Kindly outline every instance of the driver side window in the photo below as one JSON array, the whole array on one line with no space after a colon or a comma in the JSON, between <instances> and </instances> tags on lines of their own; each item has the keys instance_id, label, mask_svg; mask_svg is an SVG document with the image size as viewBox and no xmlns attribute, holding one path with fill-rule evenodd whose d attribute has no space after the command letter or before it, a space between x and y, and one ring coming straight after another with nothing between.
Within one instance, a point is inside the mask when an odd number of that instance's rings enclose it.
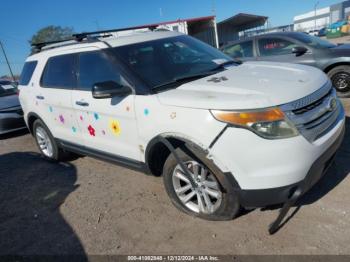
<instances>
[{"instance_id":1,"label":"driver side window","mask_svg":"<svg viewBox=\"0 0 350 262\"><path fill-rule=\"evenodd\" d=\"M99 51L94 52L90 52L82 53L79 56L79 70L78 89L82 90L91 91L94 84L109 81L113 81L121 85L125 85L123 79L115 65L110 61L106 53Z\"/></svg>"},{"instance_id":2,"label":"driver side window","mask_svg":"<svg viewBox=\"0 0 350 262\"><path fill-rule=\"evenodd\" d=\"M297 46L296 44L292 42L285 39L279 38L264 38L258 40L258 44L259 48L260 56L274 56L281 55L292 54L292 49Z\"/></svg>"}]
</instances>

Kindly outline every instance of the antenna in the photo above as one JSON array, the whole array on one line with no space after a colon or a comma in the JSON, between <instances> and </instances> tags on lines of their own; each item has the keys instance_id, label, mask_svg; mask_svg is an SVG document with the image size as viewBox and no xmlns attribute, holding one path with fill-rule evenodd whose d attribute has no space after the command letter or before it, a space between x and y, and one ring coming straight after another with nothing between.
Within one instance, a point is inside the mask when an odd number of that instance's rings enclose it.
<instances>
[{"instance_id":1,"label":"antenna","mask_svg":"<svg viewBox=\"0 0 350 262\"><path fill-rule=\"evenodd\" d=\"M216 15L216 5L215 0L212 0L212 10L211 10L213 15L217 16Z\"/></svg>"},{"instance_id":2,"label":"antenna","mask_svg":"<svg viewBox=\"0 0 350 262\"><path fill-rule=\"evenodd\" d=\"M164 17L163 16L163 12L161 6L159 9L160 18Z\"/></svg>"},{"instance_id":3,"label":"antenna","mask_svg":"<svg viewBox=\"0 0 350 262\"><path fill-rule=\"evenodd\" d=\"M4 48L2 43L0 40L0 45L5 58L7 64L11 75L13 80L14 82L15 80L15 78L12 70L8 59Z\"/></svg>"}]
</instances>

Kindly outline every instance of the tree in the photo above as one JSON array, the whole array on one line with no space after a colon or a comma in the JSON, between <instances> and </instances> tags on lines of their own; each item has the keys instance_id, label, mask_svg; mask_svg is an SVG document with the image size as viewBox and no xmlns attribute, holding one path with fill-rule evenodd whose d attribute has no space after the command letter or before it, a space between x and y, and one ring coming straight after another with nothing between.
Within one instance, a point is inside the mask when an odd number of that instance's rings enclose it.
<instances>
[{"instance_id":1,"label":"tree","mask_svg":"<svg viewBox=\"0 0 350 262\"><path fill-rule=\"evenodd\" d=\"M63 40L71 37L74 32L73 28L69 27L53 26L52 25L41 29L35 34L34 34L29 42L32 44L45 42L52 41Z\"/></svg>"}]
</instances>

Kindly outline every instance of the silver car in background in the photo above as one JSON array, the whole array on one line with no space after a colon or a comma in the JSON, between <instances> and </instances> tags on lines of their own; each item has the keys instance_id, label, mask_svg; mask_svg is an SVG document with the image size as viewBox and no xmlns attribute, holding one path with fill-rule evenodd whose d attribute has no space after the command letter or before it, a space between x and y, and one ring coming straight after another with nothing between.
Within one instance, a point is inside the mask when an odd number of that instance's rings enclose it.
<instances>
[{"instance_id":1,"label":"silver car in background","mask_svg":"<svg viewBox=\"0 0 350 262\"><path fill-rule=\"evenodd\" d=\"M9 81L0 81L0 135L19 130L27 128L26 127L23 117L23 112L19 102L18 97L16 85Z\"/></svg>"}]
</instances>

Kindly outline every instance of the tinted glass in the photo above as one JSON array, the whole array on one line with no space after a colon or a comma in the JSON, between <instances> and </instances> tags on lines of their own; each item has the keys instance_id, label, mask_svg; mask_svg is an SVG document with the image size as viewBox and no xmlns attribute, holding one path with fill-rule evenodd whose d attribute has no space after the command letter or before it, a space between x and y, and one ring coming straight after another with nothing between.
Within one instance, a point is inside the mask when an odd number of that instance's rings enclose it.
<instances>
[{"instance_id":1,"label":"tinted glass","mask_svg":"<svg viewBox=\"0 0 350 262\"><path fill-rule=\"evenodd\" d=\"M177 36L124 46L114 48L115 51L134 72L152 88L183 77L196 74L208 72L218 67L218 65L224 62L232 61L231 58L220 51L200 41L188 36Z\"/></svg>"},{"instance_id":2,"label":"tinted glass","mask_svg":"<svg viewBox=\"0 0 350 262\"><path fill-rule=\"evenodd\" d=\"M37 64L37 61L30 61L25 63L23 68L22 71L19 82L19 85L28 85L30 81Z\"/></svg>"},{"instance_id":3,"label":"tinted glass","mask_svg":"<svg viewBox=\"0 0 350 262\"><path fill-rule=\"evenodd\" d=\"M243 42L238 44L230 45L232 46L228 46L222 51L228 55L234 58L240 58L249 57L253 57L253 42L251 41L246 41L248 42Z\"/></svg>"},{"instance_id":4,"label":"tinted glass","mask_svg":"<svg viewBox=\"0 0 350 262\"><path fill-rule=\"evenodd\" d=\"M272 56L281 55L292 54L292 48L297 46L297 44L281 38L265 38L263 39L259 39L258 42L259 49L261 57L262 56Z\"/></svg>"},{"instance_id":5,"label":"tinted glass","mask_svg":"<svg viewBox=\"0 0 350 262\"><path fill-rule=\"evenodd\" d=\"M79 59L79 74L78 85L79 89L82 89L91 91L94 84L107 81L113 81L122 85L122 80L120 75L116 67L109 59L106 53L100 51L94 52L81 53Z\"/></svg>"},{"instance_id":6,"label":"tinted glass","mask_svg":"<svg viewBox=\"0 0 350 262\"><path fill-rule=\"evenodd\" d=\"M76 81L75 64L76 66L76 55L72 54L67 55L63 55L50 58L45 68L44 73L42 79L42 86L46 87L59 88L71 88L75 87Z\"/></svg>"},{"instance_id":7,"label":"tinted glass","mask_svg":"<svg viewBox=\"0 0 350 262\"><path fill-rule=\"evenodd\" d=\"M17 93L17 87L16 89L15 85L8 81L0 81L0 97L11 95L13 95Z\"/></svg>"},{"instance_id":8,"label":"tinted glass","mask_svg":"<svg viewBox=\"0 0 350 262\"><path fill-rule=\"evenodd\" d=\"M336 46L336 45L328 41L315 36L311 36L306 34L302 34L296 34L292 37L306 44L315 48L331 48ZM323 29L320 30L320 31L321 32Z\"/></svg>"}]
</instances>

